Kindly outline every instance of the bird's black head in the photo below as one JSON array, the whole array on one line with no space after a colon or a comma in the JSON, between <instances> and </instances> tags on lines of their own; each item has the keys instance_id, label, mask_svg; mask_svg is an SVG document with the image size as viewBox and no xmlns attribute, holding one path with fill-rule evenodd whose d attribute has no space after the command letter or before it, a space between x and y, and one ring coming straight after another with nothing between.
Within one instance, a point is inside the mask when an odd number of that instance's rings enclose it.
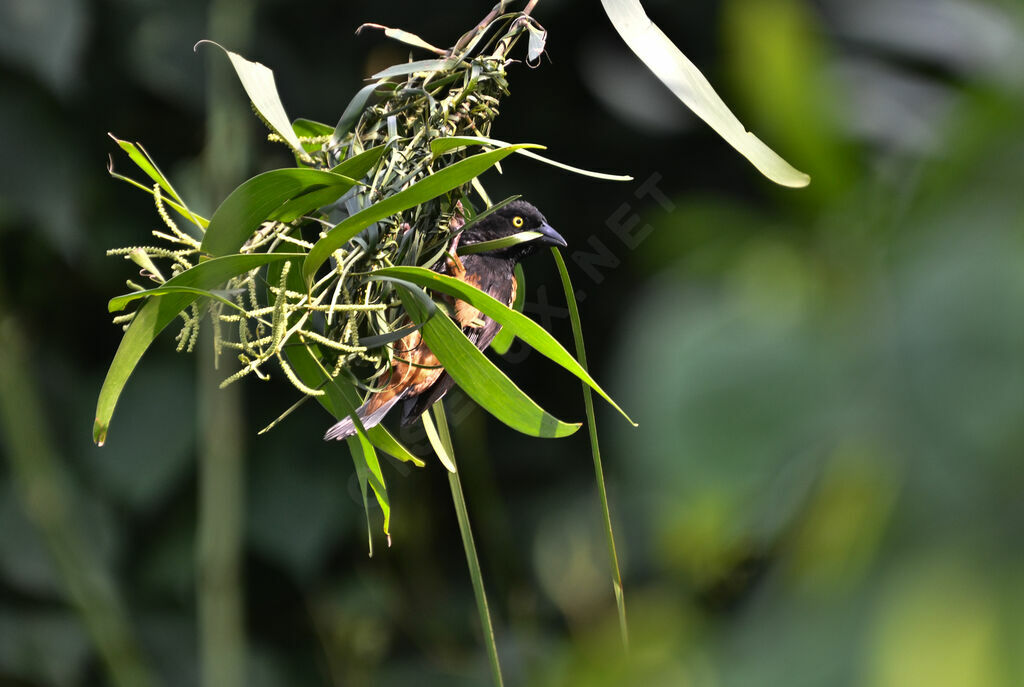
<instances>
[{"instance_id":1,"label":"bird's black head","mask_svg":"<svg viewBox=\"0 0 1024 687\"><path fill-rule=\"evenodd\" d=\"M523 232L532 231L541 234L537 238L514 246L480 254L507 259L516 262L545 246L566 246L566 240L549 225L543 215L531 204L522 200L516 200L504 206L498 210L468 227L461 236L460 247L488 241L505 238Z\"/></svg>"}]
</instances>

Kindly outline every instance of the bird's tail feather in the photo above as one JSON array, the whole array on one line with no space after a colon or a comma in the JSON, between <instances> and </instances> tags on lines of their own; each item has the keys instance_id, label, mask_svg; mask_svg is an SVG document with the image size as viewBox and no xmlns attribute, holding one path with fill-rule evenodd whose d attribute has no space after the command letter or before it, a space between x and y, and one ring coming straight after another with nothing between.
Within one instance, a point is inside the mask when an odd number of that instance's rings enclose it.
<instances>
[{"instance_id":1,"label":"bird's tail feather","mask_svg":"<svg viewBox=\"0 0 1024 687\"><path fill-rule=\"evenodd\" d=\"M381 404L377 397L371 396L356 412L365 428L370 428L379 424L387 413L401 397L401 393L396 395ZM341 440L356 433L355 425L351 416L341 420L327 430L324 437L325 440Z\"/></svg>"}]
</instances>

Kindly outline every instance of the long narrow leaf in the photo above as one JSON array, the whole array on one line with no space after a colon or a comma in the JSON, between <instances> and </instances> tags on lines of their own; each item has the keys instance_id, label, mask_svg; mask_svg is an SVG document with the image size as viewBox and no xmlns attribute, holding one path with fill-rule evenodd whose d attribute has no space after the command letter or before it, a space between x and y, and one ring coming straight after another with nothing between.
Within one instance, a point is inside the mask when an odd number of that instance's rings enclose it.
<instances>
[{"instance_id":1,"label":"long narrow leaf","mask_svg":"<svg viewBox=\"0 0 1024 687\"><path fill-rule=\"evenodd\" d=\"M112 134L108 134L129 156L132 161L167 193L169 197L167 201L193 223L204 228L207 223L191 211L153 160L141 145L119 139ZM112 169L107 169L113 173Z\"/></svg>"},{"instance_id":2,"label":"long narrow leaf","mask_svg":"<svg viewBox=\"0 0 1024 687\"><path fill-rule=\"evenodd\" d=\"M413 320L422 325L422 334L426 343L458 385L483 408L513 429L532 436L551 438L569 436L579 429L580 423L565 423L544 411L488 359L447 316L435 311L433 317L404 287L398 286L397 290L407 312Z\"/></svg>"},{"instance_id":3,"label":"long narrow leaf","mask_svg":"<svg viewBox=\"0 0 1024 687\"><path fill-rule=\"evenodd\" d=\"M340 222L313 246L303 266L303 276L307 284L311 282L316 271L331 255L364 229L373 223L428 201L452 190L468 182L516 150L527 147L540 147L530 144L518 144L466 158L422 179L408 188L373 204Z\"/></svg>"},{"instance_id":4,"label":"long narrow leaf","mask_svg":"<svg viewBox=\"0 0 1024 687\"><path fill-rule=\"evenodd\" d=\"M466 136L436 138L431 141L431 153L436 157L452 150L470 145L492 145L504 147L510 145L506 142L486 137ZM540 155L530 150L524 149L516 151L521 155L552 166L581 175L604 180L617 181L631 181L633 177L626 175L616 175L592 171L565 164Z\"/></svg>"},{"instance_id":5,"label":"long narrow leaf","mask_svg":"<svg viewBox=\"0 0 1024 687\"><path fill-rule=\"evenodd\" d=\"M201 246L202 250L214 256L221 256L236 252L247 241L263 222L274 217L275 213L287 210L289 215L297 216L314 210L340 196L357 183L353 178L326 171L308 169L286 168L262 173L242 183L219 206L211 219ZM330 193L309 193L330 188Z\"/></svg>"},{"instance_id":6,"label":"long narrow leaf","mask_svg":"<svg viewBox=\"0 0 1024 687\"><path fill-rule=\"evenodd\" d=\"M201 41L195 45L209 43L223 50L229 58L243 87L253 105L267 123L298 153L304 153L301 143L297 137L278 94L273 71L260 63L250 61L212 41Z\"/></svg>"},{"instance_id":7,"label":"long narrow leaf","mask_svg":"<svg viewBox=\"0 0 1024 687\"><path fill-rule=\"evenodd\" d=\"M353 386L343 379L335 378L324 386L325 395L316 397L323 407L337 420L341 420L350 415L350 411L360 405L361 399ZM309 387L319 387L328 378L316 356L319 349L313 345L286 348L288 360L302 381ZM368 437L375 447L403 462L410 462L420 468L426 464L413 454L382 425L377 425L365 430Z\"/></svg>"},{"instance_id":8,"label":"long narrow leaf","mask_svg":"<svg viewBox=\"0 0 1024 687\"><path fill-rule=\"evenodd\" d=\"M625 648L629 649L629 637L621 572L612 525L610 510L600 453L591 389L586 385L582 385L583 395L597 486L601 503L611 570L613 588L617 607L621 639ZM561 279L569 310L577 354L581 364L585 369L587 364L583 334L575 294L565 262L557 248L552 247L552 251Z\"/></svg>"},{"instance_id":9,"label":"long narrow leaf","mask_svg":"<svg viewBox=\"0 0 1024 687\"><path fill-rule=\"evenodd\" d=\"M433 290L442 292L465 301L499 323L536 350L576 376L599 394L631 423L635 425L629 417L592 378L578 361L552 336L541 326L526 316L508 307L488 294L465 282L421 267L393 267L373 271L372 276L401 279Z\"/></svg>"},{"instance_id":10,"label":"long narrow leaf","mask_svg":"<svg viewBox=\"0 0 1024 687\"><path fill-rule=\"evenodd\" d=\"M139 308L126 331L105 377L98 399L93 431L94 440L99 446L105 442L114 409L127 381L145 352L159 334L186 308L198 298L197 294L188 292L167 292L160 297L150 298ZM206 289L212 288L232 277L273 261L301 257L295 254L276 253L244 256L230 256L222 262L211 260L184 272L169 280L163 287L185 286ZM210 263L214 267L199 268ZM132 299L137 294L129 294L127 298Z\"/></svg>"},{"instance_id":11,"label":"long narrow leaf","mask_svg":"<svg viewBox=\"0 0 1024 687\"><path fill-rule=\"evenodd\" d=\"M498 333L492 341L490 349L499 355L503 355L507 353L511 346L515 338L512 328L507 328L503 327ZM515 267L515 278L517 283L515 300L512 306L513 310L522 313L525 303L525 298L526 288L524 271L521 264L517 263Z\"/></svg>"},{"instance_id":12,"label":"long narrow leaf","mask_svg":"<svg viewBox=\"0 0 1024 687\"><path fill-rule=\"evenodd\" d=\"M603 7L615 28L629 47L666 86L688 107L709 125L768 178L781 185L791 187L803 187L809 183L810 177L794 168L744 127L718 95L705 77L697 68L647 16L638 0L601 0Z\"/></svg>"},{"instance_id":13,"label":"long narrow leaf","mask_svg":"<svg viewBox=\"0 0 1024 687\"><path fill-rule=\"evenodd\" d=\"M209 220L189 210L175 201L169 198L162 198L163 202L172 208L184 218L192 222L201 228L205 230L209 223ZM157 195L154 189L126 176L120 174L114 171L112 162L108 167L108 173L114 178L127 183L153 196Z\"/></svg>"},{"instance_id":14,"label":"long narrow leaf","mask_svg":"<svg viewBox=\"0 0 1024 687\"><path fill-rule=\"evenodd\" d=\"M152 296L161 296L170 293L177 293L201 291L206 292L221 285L229 279L254 269L273 262L288 260L298 260L304 258L304 253L261 253L259 254L239 254L216 258L202 262L170 279L162 286L147 290L121 295L108 301L108 312L116 312L122 310L132 301ZM200 292L194 295L205 295Z\"/></svg>"}]
</instances>

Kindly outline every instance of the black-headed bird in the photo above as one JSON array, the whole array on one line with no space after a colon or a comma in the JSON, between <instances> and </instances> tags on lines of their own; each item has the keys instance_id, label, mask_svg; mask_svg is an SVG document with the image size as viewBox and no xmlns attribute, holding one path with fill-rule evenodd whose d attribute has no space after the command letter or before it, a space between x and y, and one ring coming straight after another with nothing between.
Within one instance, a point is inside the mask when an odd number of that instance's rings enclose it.
<instances>
[{"instance_id":1,"label":"black-headed bird","mask_svg":"<svg viewBox=\"0 0 1024 687\"><path fill-rule=\"evenodd\" d=\"M566 240L549 225L543 215L527 201L515 200L469 226L458 237L458 245L465 246L508 237L530 230L539 234L536 238L505 248L439 260L434 270L469 283L510 307L516 298L517 283L514 274L515 264L544 246L566 246ZM418 329L396 342L393 349L393 362L384 388L370 395L356 412L366 428L376 426L399 401L404 401L403 419L408 422L416 419L452 388L454 381L425 343ZM480 350L486 350L502 326L463 300L455 300L453 306L454 320ZM356 432L353 420L349 416L331 427L325 434L325 440L343 439Z\"/></svg>"}]
</instances>

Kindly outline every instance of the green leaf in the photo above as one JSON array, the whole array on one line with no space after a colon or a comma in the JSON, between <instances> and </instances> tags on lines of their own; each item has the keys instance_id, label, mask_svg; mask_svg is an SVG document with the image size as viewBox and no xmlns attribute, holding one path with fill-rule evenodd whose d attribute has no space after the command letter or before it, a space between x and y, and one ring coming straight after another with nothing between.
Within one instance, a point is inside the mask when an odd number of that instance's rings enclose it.
<instances>
[{"instance_id":1,"label":"green leaf","mask_svg":"<svg viewBox=\"0 0 1024 687\"><path fill-rule=\"evenodd\" d=\"M508 352L515 338L511 328L507 328L503 327L494 338L489 348L499 355L503 355ZM512 309L518 312L522 313L525 302L526 284L524 271L521 264L517 263L515 267L515 278L517 283L516 294Z\"/></svg>"},{"instance_id":2,"label":"green leaf","mask_svg":"<svg viewBox=\"0 0 1024 687\"><path fill-rule=\"evenodd\" d=\"M448 294L466 302L509 329L511 333L557 364L576 376L600 395L631 423L635 425L629 417L591 377L583 367L558 341L541 326L526 316L509 308L483 291L461 280L420 267L393 267L376 270L370 274L374 277L398 278L430 289ZM428 339L428 346L437 354ZM423 326L425 337L428 324Z\"/></svg>"},{"instance_id":3,"label":"green leaf","mask_svg":"<svg viewBox=\"0 0 1024 687\"><path fill-rule=\"evenodd\" d=\"M381 29L385 34L388 37L414 47L418 47L442 55L446 54L446 51L432 45L416 35L401 29L390 28L379 24L369 23L365 23L356 30L357 35L365 28L370 28Z\"/></svg>"},{"instance_id":4,"label":"green leaf","mask_svg":"<svg viewBox=\"0 0 1024 687\"><path fill-rule=\"evenodd\" d=\"M107 134L127 153L132 161L155 182L175 201L182 202L180 197L160 170L155 163L139 144L135 144L117 138L111 133Z\"/></svg>"},{"instance_id":5,"label":"green leaf","mask_svg":"<svg viewBox=\"0 0 1024 687\"><path fill-rule=\"evenodd\" d=\"M430 59L414 61L393 66L385 69L371 76L371 79L377 80L418 73L450 70L459 60L450 59Z\"/></svg>"},{"instance_id":6,"label":"green leaf","mask_svg":"<svg viewBox=\"0 0 1024 687\"><path fill-rule=\"evenodd\" d=\"M94 441L101 446L105 443L111 418L118 399L128 379L144 353L159 333L197 298L193 294L170 293L163 297L150 299L138 310L123 337L108 371L99 394L93 430Z\"/></svg>"},{"instance_id":7,"label":"green leaf","mask_svg":"<svg viewBox=\"0 0 1024 687\"><path fill-rule=\"evenodd\" d=\"M460 136L456 137L448 137L436 138L431 141L431 152L435 158L449 151L471 145L490 145L505 147L511 145L506 142L491 138L471 136ZM526 149L516 151L525 157L578 174L595 178L614 181L631 181L633 177L626 175L615 175L591 171L565 164L542 156Z\"/></svg>"},{"instance_id":8,"label":"green leaf","mask_svg":"<svg viewBox=\"0 0 1024 687\"><path fill-rule=\"evenodd\" d=\"M183 216L204 229L209 223L204 219L192 213L162 172L141 145L118 139L113 134L107 133L128 155L130 159L169 195L164 200ZM107 169L112 175L139 186L152 194L153 190L124 177L114 174L112 165Z\"/></svg>"},{"instance_id":9,"label":"green leaf","mask_svg":"<svg viewBox=\"0 0 1024 687\"><path fill-rule=\"evenodd\" d=\"M457 255L469 255L484 252L500 250L531 241L542 236L541 232L531 231L524 231L502 238L485 241L464 246L460 245L457 250Z\"/></svg>"},{"instance_id":10,"label":"green leaf","mask_svg":"<svg viewBox=\"0 0 1024 687\"><path fill-rule=\"evenodd\" d=\"M526 147L541 147L530 144L518 144L466 158L420 180L406 189L375 203L340 222L313 246L303 266L303 278L307 284L311 283L316 271L331 255L364 229L373 223L428 201L452 190L471 180L516 150Z\"/></svg>"},{"instance_id":11,"label":"green leaf","mask_svg":"<svg viewBox=\"0 0 1024 687\"><path fill-rule=\"evenodd\" d=\"M439 460L448 471L453 473L457 471L453 458L442 441L437 429L431 417L431 409L427 409L421 416L421 420L429 442Z\"/></svg>"},{"instance_id":12,"label":"green leaf","mask_svg":"<svg viewBox=\"0 0 1024 687\"><path fill-rule=\"evenodd\" d=\"M378 162L387 148L387 144L382 144L366 150L351 157L343 161L330 170L333 173L349 177L353 179L360 180L364 178L367 174Z\"/></svg>"},{"instance_id":13,"label":"green leaf","mask_svg":"<svg viewBox=\"0 0 1024 687\"><path fill-rule=\"evenodd\" d=\"M332 379L320 361L317 346L308 345L287 347L286 354L290 364L303 383L314 388L321 386L323 380L330 380L324 387L325 395L316 397L323 407L339 420L350 416L354 418L357 435L346 438L361 487L364 508L367 519L370 554L372 557L372 535L369 530L370 515L367 494L367 486L371 487L384 515L383 532L389 536L390 514L389 498L377 455L364 427L356 414L359 398L353 387L344 380Z\"/></svg>"},{"instance_id":14,"label":"green leaf","mask_svg":"<svg viewBox=\"0 0 1024 687\"><path fill-rule=\"evenodd\" d=\"M151 296L161 296L173 293L194 293L198 291L208 292L234 277L269 263L286 260L298 260L305 257L302 253L262 253L258 254L239 254L216 258L202 262L168 280L165 284L152 289L121 295L110 300L108 304L108 312L116 312L122 310L132 301Z\"/></svg>"},{"instance_id":15,"label":"green leaf","mask_svg":"<svg viewBox=\"0 0 1024 687\"><path fill-rule=\"evenodd\" d=\"M278 94L273 71L259 62L252 62L212 41L204 40L195 45L209 43L223 50L229 58L252 104L274 131L279 135L298 153L304 153L303 147L297 137Z\"/></svg>"},{"instance_id":16,"label":"green leaf","mask_svg":"<svg viewBox=\"0 0 1024 687\"><path fill-rule=\"evenodd\" d=\"M480 350L467 339L459 327L446 316L436 311L434 317L400 285L397 290L407 312L413 320L422 325L422 334L426 343L458 385L483 408L513 429L532 436L553 438L571 435L579 429L580 423L564 423L542 409L489 360Z\"/></svg>"},{"instance_id":17,"label":"green leaf","mask_svg":"<svg viewBox=\"0 0 1024 687\"><path fill-rule=\"evenodd\" d=\"M780 185L796 188L806 186L810 181L810 177L794 168L755 136L747 131L718 95L704 76L697 68L647 16L638 0L601 0L603 7L615 28L626 43L657 77L685 104L767 177Z\"/></svg>"},{"instance_id":18,"label":"green leaf","mask_svg":"<svg viewBox=\"0 0 1024 687\"><path fill-rule=\"evenodd\" d=\"M610 513L609 503L600 453L591 389L585 383L582 388L596 481L601 502L607 545L612 576L612 584L617 606L621 639L625 649L629 651L629 636L621 572L617 552ZM576 350L581 365L586 370L587 362L583 334L575 294L567 268L560 252L556 247L552 247L551 251L556 263L561 279L569 310Z\"/></svg>"},{"instance_id":19,"label":"green leaf","mask_svg":"<svg viewBox=\"0 0 1024 687\"><path fill-rule=\"evenodd\" d=\"M374 83L365 86L359 90L356 94L350 101L340 118L332 134L332 143L340 142L345 135L351 130L362 114L370 98L378 87L378 84Z\"/></svg>"},{"instance_id":20,"label":"green leaf","mask_svg":"<svg viewBox=\"0 0 1024 687\"><path fill-rule=\"evenodd\" d=\"M213 214L200 249L216 257L237 252L263 222L275 217L277 213L297 216L316 209L339 197L357 183L354 179L331 172L311 169L286 168L266 172L249 179L236 188L221 204Z\"/></svg>"},{"instance_id":21,"label":"green leaf","mask_svg":"<svg viewBox=\"0 0 1024 687\"><path fill-rule=\"evenodd\" d=\"M298 118L292 122L292 127L298 136L313 137L323 136L332 134L334 129L330 125L304 118Z\"/></svg>"},{"instance_id":22,"label":"green leaf","mask_svg":"<svg viewBox=\"0 0 1024 687\"><path fill-rule=\"evenodd\" d=\"M346 380L333 377L328 384L324 385L325 395L316 397L323 407L338 420L348 417L361 404L361 400L353 385ZM313 345L288 347L286 353L289 361L303 383L312 388L320 387L328 377L317 356L319 348ZM402 444L381 424L365 430L368 437L375 447L403 462L410 462L419 467L424 467L424 462L413 454ZM357 421L357 428L362 424Z\"/></svg>"},{"instance_id":23,"label":"green leaf","mask_svg":"<svg viewBox=\"0 0 1024 687\"><path fill-rule=\"evenodd\" d=\"M209 223L209 220L191 211L170 198L162 197L162 201L176 211L184 218L194 223L201 228L205 230ZM114 171L112 161L108 166L108 172L111 177L125 182L155 197L156 194L153 188L142 184L126 176L120 174Z\"/></svg>"},{"instance_id":24,"label":"green leaf","mask_svg":"<svg viewBox=\"0 0 1024 687\"><path fill-rule=\"evenodd\" d=\"M100 446L105 442L113 412L124 386L143 355L153 341L181 312L195 301L197 296L191 289L207 289L215 287L232 277L273 261L300 258L301 254L270 254L229 256L204 262L174 277L161 287L165 291L157 293L128 294L112 301L111 306L121 299L133 300L144 295L160 296L151 298L139 308L125 333L109 368L99 394L93 432L94 441ZM182 292L173 287L190 287L188 291Z\"/></svg>"},{"instance_id":25,"label":"green leaf","mask_svg":"<svg viewBox=\"0 0 1024 687\"><path fill-rule=\"evenodd\" d=\"M368 496L369 472L362 448L363 444L361 434L345 438L347 443L353 462L360 488L361 498L366 520L369 556L373 557L373 541L369 500Z\"/></svg>"}]
</instances>

